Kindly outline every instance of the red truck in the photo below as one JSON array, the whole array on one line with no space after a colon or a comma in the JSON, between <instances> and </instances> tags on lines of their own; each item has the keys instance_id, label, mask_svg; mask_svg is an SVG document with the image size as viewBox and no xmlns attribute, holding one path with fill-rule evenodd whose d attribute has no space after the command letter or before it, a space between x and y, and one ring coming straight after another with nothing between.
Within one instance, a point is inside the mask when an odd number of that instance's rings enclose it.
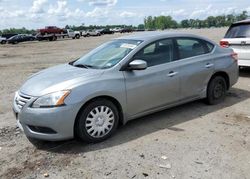
<instances>
[{"instance_id":1,"label":"red truck","mask_svg":"<svg viewBox=\"0 0 250 179\"><path fill-rule=\"evenodd\" d=\"M55 26L48 26L43 29L38 29L38 31L41 35L52 34L60 34L65 33L65 30L57 27Z\"/></svg>"}]
</instances>

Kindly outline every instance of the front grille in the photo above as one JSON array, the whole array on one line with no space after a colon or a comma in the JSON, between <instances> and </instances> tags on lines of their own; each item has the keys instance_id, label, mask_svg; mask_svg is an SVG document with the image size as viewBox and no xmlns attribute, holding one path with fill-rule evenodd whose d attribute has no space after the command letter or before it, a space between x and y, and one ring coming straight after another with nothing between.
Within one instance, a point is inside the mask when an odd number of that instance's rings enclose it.
<instances>
[{"instance_id":1,"label":"front grille","mask_svg":"<svg viewBox=\"0 0 250 179\"><path fill-rule=\"evenodd\" d=\"M30 97L29 96L17 93L15 100L16 104L20 110L21 109L22 109L27 102L32 98Z\"/></svg>"}]
</instances>

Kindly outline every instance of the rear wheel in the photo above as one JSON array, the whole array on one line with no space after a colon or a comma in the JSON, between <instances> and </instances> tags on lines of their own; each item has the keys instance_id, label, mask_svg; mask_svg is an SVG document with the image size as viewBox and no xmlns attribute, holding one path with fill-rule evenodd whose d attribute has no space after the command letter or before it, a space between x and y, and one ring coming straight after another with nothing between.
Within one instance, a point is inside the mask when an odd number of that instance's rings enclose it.
<instances>
[{"instance_id":1,"label":"rear wheel","mask_svg":"<svg viewBox=\"0 0 250 179\"><path fill-rule=\"evenodd\" d=\"M208 85L207 90L207 97L206 99L207 103L211 105L220 103L221 102L225 99L227 88L227 86L225 78L221 76L215 76L215 77L211 79Z\"/></svg>"},{"instance_id":2,"label":"rear wheel","mask_svg":"<svg viewBox=\"0 0 250 179\"><path fill-rule=\"evenodd\" d=\"M6 44L6 42L7 41L3 40L2 39L1 44Z\"/></svg>"},{"instance_id":3,"label":"rear wheel","mask_svg":"<svg viewBox=\"0 0 250 179\"><path fill-rule=\"evenodd\" d=\"M56 41L57 40L57 36L53 36L53 41Z\"/></svg>"},{"instance_id":4,"label":"rear wheel","mask_svg":"<svg viewBox=\"0 0 250 179\"><path fill-rule=\"evenodd\" d=\"M78 33L75 37L76 39L80 39L80 35Z\"/></svg>"},{"instance_id":5,"label":"rear wheel","mask_svg":"<svg viewBox=\"0 0 250 179\"><path fill-rule=\"evenodd\" d=\"M84 141L93 143L100 142L110 137L116 130L118 125L119 117L117 108L111 101L104 99L98 99L94 101L89 103L82 111L77 121L75 131L76 129L77 136Z\"/></svg>"}]
</instances>

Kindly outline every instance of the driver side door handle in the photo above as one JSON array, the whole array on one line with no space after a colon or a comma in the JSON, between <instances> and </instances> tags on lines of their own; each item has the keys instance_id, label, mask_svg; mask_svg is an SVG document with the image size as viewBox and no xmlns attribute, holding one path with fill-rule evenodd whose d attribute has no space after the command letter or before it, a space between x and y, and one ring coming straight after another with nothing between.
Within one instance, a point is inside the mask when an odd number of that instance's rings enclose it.
<instances>
[{"instance_id":1,"label":"driver side door handle","mask_svg":"<svg viewBox=\"0 0 250 179\"><path fill-rule=\"evenodd\" d=\"M172 71L170 71L167 76L170 77L172 77L178 74L178 72Z\"/></svg>"},{"instance_id":2,"label":"driver side door handle","mask_svg":"<svg viewBox=\"0 0 250 179\"><path fill-rule=\"evenodd\" d=\"M204 66L207 68L213 67L215 65L211 63L208 63Z\"/></svg>"}]
</instances>

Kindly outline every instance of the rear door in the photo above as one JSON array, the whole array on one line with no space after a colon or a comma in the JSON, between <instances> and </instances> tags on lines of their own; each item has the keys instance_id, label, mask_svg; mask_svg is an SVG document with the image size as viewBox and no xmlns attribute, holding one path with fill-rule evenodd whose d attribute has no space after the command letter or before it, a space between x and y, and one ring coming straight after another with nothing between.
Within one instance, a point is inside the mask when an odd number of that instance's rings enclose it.
<instances>
[{"instance_id":1,"label":"rear door","mask_svg":"<svg viewBox=\"0 0 250 179\"><path fill-rule=\"evenodd\" d=\"M198 98L203 94L206 90L207 83L214 71L214 61L209 53L213 50L214 47L213 44L207 42L199 39L186 37L176 38L176 43L178 51L178 59L176 62L180 67L181 89L181 94L182 100L186 100Z\"/></svg>"},{"instance_id":2,"label":"rear door","mask_svg":"<svg viewBox=\"0 0 250 179\"><path fill-rule=\"evenodd\" d=\"M239 23L237 24L233 24L229 29L226 34L224 39L220 42L228 42L228 46L232 48L238 55L239 60L238 62L240 66L250 66L250 23Z\"/></svg>"}]
</instances>

